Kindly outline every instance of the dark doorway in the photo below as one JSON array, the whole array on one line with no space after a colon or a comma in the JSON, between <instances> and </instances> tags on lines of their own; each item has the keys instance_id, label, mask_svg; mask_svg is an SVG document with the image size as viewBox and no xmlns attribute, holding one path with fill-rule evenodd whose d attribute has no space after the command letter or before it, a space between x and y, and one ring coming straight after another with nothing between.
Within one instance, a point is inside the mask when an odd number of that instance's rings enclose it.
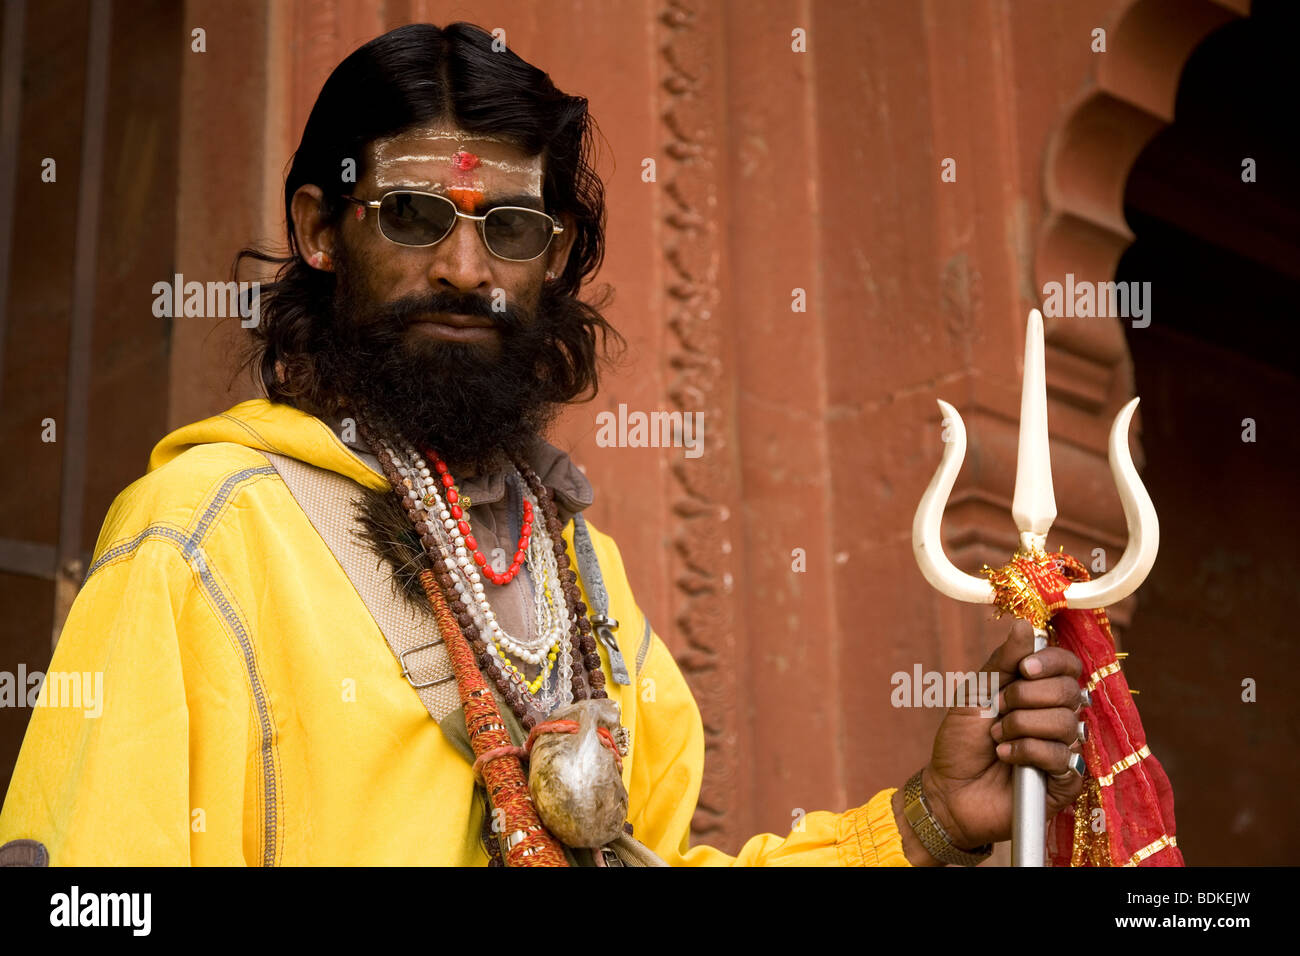
<instances>
[{"instance_id":1,"label":"dark doorway","mask_svg":"<svg viewBox=\"0 0 1300 956\"><path fill-rule=\"evenodd\" d=\"M1181 79L1174 123L1157 135L1138 158L1126 186L1126 217L1137 238L1117 269L1117 280L1151 282L1151 324L1126 330L1133 358L1146 462L1143 477L1161 516L1161 554L1143 590L1131 628L1126 669L1144 717L1152 748L1164 763L1175 788L1179 842L1188 864L1294 864L1300 855L1300 832L1293 820L1300 766L1292 757L1300 743L1300 713L1294 694L1297 655L1293 608L1300 571L1300 507L1295 494L1299 446L1294 415L1300 395L1300 141L1295 120L1300 83L1291 46L1298 31L1295 3L1257 1L1252 15L1211 34L1189 59Z\"/></svg>"}]
</instances>

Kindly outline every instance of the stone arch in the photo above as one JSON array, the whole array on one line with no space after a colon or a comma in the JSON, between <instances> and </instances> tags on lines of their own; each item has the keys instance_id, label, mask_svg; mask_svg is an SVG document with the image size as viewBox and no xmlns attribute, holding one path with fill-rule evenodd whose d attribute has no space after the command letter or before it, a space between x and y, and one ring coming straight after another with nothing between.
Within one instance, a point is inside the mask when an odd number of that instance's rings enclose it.
<instances>
[{"instance_id":1,"label":"stone arch","mask_svg":"<svg viewBox=\"0 0 1300 956\"><path fill-rule=\"evenodd\" d=\"M1033 261L1036 289L1071 272L1079 279L1109 282L1134 236L1125 219L1124 198L1128 176L1144 147L1172 120L1182 69L1195 48L1213 32L1250 12L1251 0L1135 0L1117 16L1107 32L1105 53L1099 53L1092 87L1082 94L1048 142L1044 157L1043 184L1045 210ZM1057 322L1047 318L1046 335L1051 351L1068 353L1069 380L1048 375L1052 396L1096 414L1104 428L1114 410L1133 395L1131 364L1119 321Z\"/></svg>"},{"instance_id":2,"label":"stone arch","mask_svg":"<svg viewBox=\"0 0 1300 956\"><path fill-rule=\"evenodd\" d=\"M1117 20L1097 65L1095 87L1084 94L1047 144L1044 168L1044 193L1047 215L1037 254L1036 271L1040 277L1062 262L1098 267L1111 276L1120 256L1133 237L1124 219L1124 190L1130 168L1151 138L1174 119L1174 106L1183 67L1193 50L1211 33L1249 11L1249 0L1136 0Z\"/></svg>"}]
</instances>

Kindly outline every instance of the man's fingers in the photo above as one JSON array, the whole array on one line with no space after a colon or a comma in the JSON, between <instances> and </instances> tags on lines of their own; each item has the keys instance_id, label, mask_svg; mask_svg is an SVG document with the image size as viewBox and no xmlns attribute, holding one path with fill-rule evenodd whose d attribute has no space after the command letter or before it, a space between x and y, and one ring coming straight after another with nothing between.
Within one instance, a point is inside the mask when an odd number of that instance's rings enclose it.
<instances>
[{"instance_id":1,"label":"man's fingers","mask_svg":"<svg viewBox=\"0 0 1300 956\"><path fill-rule=\"evenodd\" d=\"M1033 628L1027 621L1017 620L1012 624L1007 638L993 653L981 671L997 674L998 683L1003 689L996 704L997 712L1003 714L1022 708L1037 709L1065 707L1074 710L1079 707L1081 700L1077 681L1082 672L1082 663L1076 655L1061 647L1047 647L1034 653L1035 638Z\"/></svg>"},{"instance_id":2,"label":"man's fingers","mask_svg":"<svg viewBox=\"0 0 1300 956\"><path fill-rule=\"evenodd\" d=\"M1065 806L1074 802L1083 790L1084 786L1084 778L1073 771L1058 775L1048 775L1047 781L1049 817Z\"/></svg>"},{"instance_id":3,"label":"man's fingers","mask_svg":"<svg viewBox=\"0 0 1300 956\"><path fill-rule=\"evenodd\" d=\"M999 744L996 749L999 759L1008 764L1021 766L1026 765L1033 766L1054 775L1064 773L1069 767L1070 749L1063 743L1032 738L1023 738Z\"/></svg>"},{"instance_id":4,"label":"man's fingers","mask_svg":"<svg viewBox=\"0 0 1300 956\"><path fill-rule=\"evenodd\" d=\"M1082 674L1082 663L1076 655L1062 647L1047 647L1022 659L1019 664L1019 673L1030 679L1065 675L1076 679Z\"/></svg>"},{"instance_id":5,"label":"man's fingers","mask_svg":"<svg viewBox=\"0 0 1300 956\"><path fill-rule=\"evenodd\" d=\"M1034 651L1035 640L1032 626L1027 621L1017 620L1013 624L1005 641L996 648L982 669L986 671L996 670L1007 680L1022 676L1030 678L1045 676L1070 675L1077 678L1081 673L1082 665L1077 656L1061 647L1047 647L1039 651Z\"/></svg>"},{"instance_id":6,"label":"man's fingers","mask_svg":"<svg viewBox=\"0 0 1300 956\"><path fill-rule=\"evenodd\" d=\"M1067 708L1072 711L1079 707L1082 699L1076 677L1061 676L1030 680L1016 680L999 693L998 712L1004 714L1021 709Z\"/></svg>"},{"instance_id":7,"label":"man's fingers","mask_svg":"<svg viewBox=\"0 0 1300 956\"><path fill-rule=\"evenodd\" d=\"M993 724L990 730L994 740L999 742L1012 741L1021 738L1034 738L1058 742L1068 746L1078 741L1079 721L1077 715L1067 707L1036 710L1013 710Z\"/></svg>"},{"instance_id":8,"label":"man's fingers","mask_svg":"<svg viewBox=\"0 0 1300 956\"><path fill-rule=\"evenodd\" d=\"M981 670L999 673L1001 681L1007 682L1019 676L1018 665L1021 659L1034 652L1034 634L1032 626L1024 620L1016 620L1013 624L1006 640L996 648Z\"/></svg>"}]
</instances>

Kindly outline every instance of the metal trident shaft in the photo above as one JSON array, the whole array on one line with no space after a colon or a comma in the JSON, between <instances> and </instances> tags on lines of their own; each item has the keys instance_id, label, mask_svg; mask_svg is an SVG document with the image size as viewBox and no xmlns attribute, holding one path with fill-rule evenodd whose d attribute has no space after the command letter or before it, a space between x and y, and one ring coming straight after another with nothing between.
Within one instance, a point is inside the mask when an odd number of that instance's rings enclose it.
<instances>
[{"instance_id":1,"label":"metal trident shaft","mask_svg":"<svg viewBox=\"0 0 1300 956\"><path fill-rule=\"evenodd\" d=\"M1047 417L1042 316L1036 308L1029 313L1024 362L1016 478L1012 509L1022 551L1045 550L1046 537L1057 514L1051 471ZM1064 592L1067 608L1095 608L1113 604L1137 590L1152 566L1158 549L1159 527L1154 507L1136 471L1128 447L1129 424L1140 399L1134 397L1118 413L1109 434L1109 462L1126 518L1128 539L1123 556L1110 571L1090 581L1071 583ZM957 569L943 552L940 533L943 513L966 451L966 431L961 416L952 405L938 400L948 436L938 468L918 506L913 522L913 549L918 565L929 583L944 594L967 603L994 604L992 582ZM1045 849L1046 779L1044 772L1031 767L1016 767L1013 775L1014 803L1012 854L1014 866L1043 866ZM1035 651L1047 646L1047 630L1035 627Z\"/></svg>"}]
</instances>

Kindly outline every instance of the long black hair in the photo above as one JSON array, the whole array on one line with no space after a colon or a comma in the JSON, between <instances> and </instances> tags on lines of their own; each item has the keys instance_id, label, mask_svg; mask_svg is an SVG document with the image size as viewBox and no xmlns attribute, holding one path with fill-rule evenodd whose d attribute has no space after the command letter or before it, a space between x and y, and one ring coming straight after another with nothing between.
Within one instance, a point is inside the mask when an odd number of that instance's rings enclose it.
<instances>
[{"instance_id":1,"label":"long black hair","mask_svg":"<svg viewBox=\"0 0 1300 956\"><path fill-rule=\"evenodd\" d=\"M289 255L276 256L254 247L243 249L235 259L235 270L247 259L278 264L275 280L260 287L260 322L252 328L253 343L243 367L255 367L269 398L317 411L328 406L328 383L317 381L310 359L320 316L327 314L335 287L334 274L308 266L300 254L291 211L294 192L307 183L323 190L322 214L327 223L336 223L347 204L341 199L366 172L367 145L412 128L448 121L469 132L494 135L543 160L543 198L548 212L572 216L575 236L563 273L545 287L544 296L553 303L557 297L570 299L558 312L565 320L555 337L569 364L555 392L566 402L595 395L598 387L597 361L611 339L624 341L598 311L609 299L591 305L577 298L583 283L600 268L604 254L605 208L603 184L593 169L595 124L585 98L561 93L547 74L494 41L492 35L471 23L457 22L442 28L427 23L399 27L361 46L338 65L326 81L312 109L286 179L284 196ZM356 177L343 178L349 161Z\"/></svg>"}]
</instances>

